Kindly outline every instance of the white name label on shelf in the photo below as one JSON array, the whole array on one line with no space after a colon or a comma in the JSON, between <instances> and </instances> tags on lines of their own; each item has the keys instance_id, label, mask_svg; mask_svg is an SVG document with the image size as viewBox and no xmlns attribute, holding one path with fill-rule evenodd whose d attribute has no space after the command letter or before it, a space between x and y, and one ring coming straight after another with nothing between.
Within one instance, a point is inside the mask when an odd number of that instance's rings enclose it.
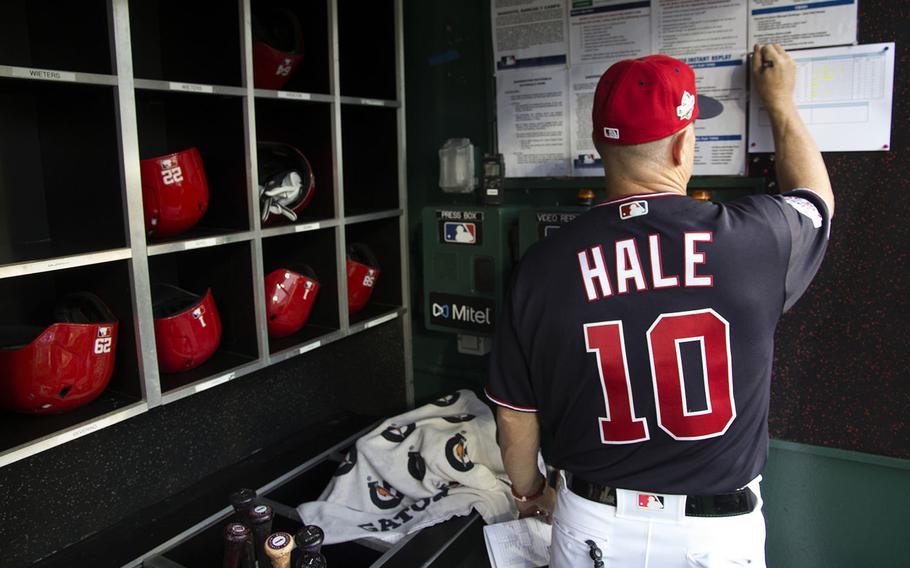
<instances>
[{"instance_id":1,"label":"white name label on shelf","mask_svg":"<svg viewBox=\"0 0 910 568\"><path fill-rule=\"evenodd\" d=\"M306 224L295 225L295 232L301 232L318 229L320 225L319 223L310 223Z\"/></svg>"},{"instance_id":2,"label":"white name label on shelf","mask_svg":"<svg viewBox=\"0 0 910 568\"><path fill-rule=\"evenodd\" d=\"M385 101L380 100L368 99L361 99L361 104L373 106L385 106Z\"/></svg>"},{"instance_id":3,"label":"white name label on shelf","mask_svg":"<svg viewBox=\"0 0 910 568\"><path fill-rule=\"evenodd\" d=\"M72 431L70 435L72 439L74 439L88 434L100 429L102 425L102 420L94 423L90 424Z\"/></svg>"},{"instance_id":4,"label":"white name label on shelf","mask_svg":"<svg viewBox=\"0 0 910 568\"><path fill-rule=\"evenodd\" d=\"M303 354L307 352L311 351L321 346L321 341L316 341L310 344L300 347L297 354Z\"/></svg>"},{"instance_id":5,"label":"white name label on shelf","mask_svg":"<svg viewBox=\"0 0 910 568\"><path fill-rule=\"evenodd\" d=\"M209 85L194 84L190 83L169 82L169 89L180 91L202 93L213 93L213 87Z\"/></svg>"},{"instance_id":6,"label":"white name label on shelf","mask_svg":"<svg viewBox=\"0 0 910 568\"><path fill-rule=\"evenodd\" d=\"M211 238L199 239L191 241L187 241L184 245L184 249L187 250L204 247L213 246L217 243L217 239L213 237Z\"/></svg>"},{"instance_id":7,"label":"white name label on shelf","mask_svg":"<svg viewBox=\"0 0 910 568\"><path fill-rule=\"evenodd\" d=\"M73 263L74 259L68 258L64 259L52 261L48 261L47 265L46 265L49 270L54 270L66 267Z\"/></svg>"},{"instance_id":8,"label":"white name label on shelf","mask_svg":"<svg viewBox=\"0 0 910 568\"><path fill-rule=\"evenodd\" d=\"M226 374L198 385L194 389L194 393L198 393L228 381L234 378L236 374L235 372L231 372Z\"/></svg>"},{"instance_id":9,"label":"white name label on shelf","mask_svg":"<svg viewBox=\"0 0 910 568\"><path fill-rule=\"evenodd\" d=\"M365 323L364 325L364 329L368 329L394 319L398 317L398 313L392 313L385 316L380 317Z\"/></svg>"},{"instance_id":10,"label":"white name label on shelf","mask_svg":"<svg viewBox=\"0 0 910 568\"><path fill-rule=\"evenodd\" d=\"M301 100L310 100L311 98L310 94L306 93L293 92L283 91L278 91L278 98L290 99Z\"/></svg>"},{"instance_id":11,"label":"white name label on shelf","mask_svg":"<svg viewBox=\"0 0 910 568\"><path fill-rule=\"evenodd\" d=\"M53 71L49 70L24 68L13 68L13 77L23 78L74 82L76 79L76 73L70 72Z\"/></svg>"}]
</instances>

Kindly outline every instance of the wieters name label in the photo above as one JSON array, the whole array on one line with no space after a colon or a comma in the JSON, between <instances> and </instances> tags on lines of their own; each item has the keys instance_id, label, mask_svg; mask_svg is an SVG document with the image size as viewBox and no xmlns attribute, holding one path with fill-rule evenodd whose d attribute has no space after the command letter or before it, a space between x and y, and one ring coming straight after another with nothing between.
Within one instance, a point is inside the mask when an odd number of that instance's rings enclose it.
<instances>
[{"instance_id":1,"label":"wieters name label","mask_svg":"<svg viewBox=\"0 0 910 568\"><path fill-rule=\"evenodd\" d=\"M427 308L431 323L434 325L475 332L492 333L495 326L495 302L489 299L431 292Z\"/></svg>"}]
</instances>

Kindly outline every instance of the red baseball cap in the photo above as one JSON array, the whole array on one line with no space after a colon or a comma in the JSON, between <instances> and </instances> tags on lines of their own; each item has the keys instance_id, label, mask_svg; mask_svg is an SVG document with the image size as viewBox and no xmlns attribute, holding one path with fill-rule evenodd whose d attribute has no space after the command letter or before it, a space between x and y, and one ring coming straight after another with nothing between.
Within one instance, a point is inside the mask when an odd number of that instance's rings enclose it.
<instances>
[{"instance_id":1,"label":"red baseball cap","mask_svg":"<svg viewBox=\"0 0 910 568\"><path fill-rule=\"evenodd\" d=\"M615 145L627 145L640 144L661 139L676 133L694 121L699 115L694 71L686 63L664 55L653 55L637 59L619 61L611 66L600 78L595 94L592 115L594 140Z\"/></svg>"}]
</instances>

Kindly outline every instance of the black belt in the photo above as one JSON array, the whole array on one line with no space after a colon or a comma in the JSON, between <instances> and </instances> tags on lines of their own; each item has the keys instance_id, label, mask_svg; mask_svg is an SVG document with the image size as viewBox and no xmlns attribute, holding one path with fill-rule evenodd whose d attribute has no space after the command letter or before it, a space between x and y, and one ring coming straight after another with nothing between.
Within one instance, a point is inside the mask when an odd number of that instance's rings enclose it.
<instances>
[{"instance_id":1,"label":"black belt","mask_svg":"<svg viewBox=\"0 0 910 568\"><path fill-rule=\"evenodd\" d=\"M686 502L685 515L691 517L724 517L742 515L753 511L757 503L757 499L754 493L747 487L730 493L708 496L686 496ZM616 507L616 488L588 482L566 473L569 489L578 496L600 503Z\"/></svg>"}]
</instances>

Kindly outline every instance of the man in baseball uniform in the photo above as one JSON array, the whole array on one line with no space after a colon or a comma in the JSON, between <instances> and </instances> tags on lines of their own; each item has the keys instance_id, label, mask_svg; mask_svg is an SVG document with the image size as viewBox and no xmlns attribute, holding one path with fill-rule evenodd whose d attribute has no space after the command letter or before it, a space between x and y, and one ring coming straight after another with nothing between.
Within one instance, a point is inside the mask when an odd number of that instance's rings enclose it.
<instances>
[{"instance_id":1,"label":"man in baseball uniform","mask_svg":"<svg viewBox=\"0 0 910 568\"><path fill-rule=\"evenodd\" d=\"M529 250L514 273L512 288L497 329L486 395L498 406L499 443L515 497L522 514L553 514L551 566L671 567L764 566L765 532L759 483L768 452L768 410L774 330L781 315L799 299L818 270L827 245L834 200L824 162L794 105L795 63L779 45L755 46L752 75L773 127L780 195L755 195L719 204L687 198L686 187L692 173L698 105L694 73L685 63L662 55L618 62L604 73L595 92L592 135L604 163L608 199ZM536 463L541 429L553 440L547 458L564 476L558 495L547 487Z\"/></svg>"}]
</instances>

